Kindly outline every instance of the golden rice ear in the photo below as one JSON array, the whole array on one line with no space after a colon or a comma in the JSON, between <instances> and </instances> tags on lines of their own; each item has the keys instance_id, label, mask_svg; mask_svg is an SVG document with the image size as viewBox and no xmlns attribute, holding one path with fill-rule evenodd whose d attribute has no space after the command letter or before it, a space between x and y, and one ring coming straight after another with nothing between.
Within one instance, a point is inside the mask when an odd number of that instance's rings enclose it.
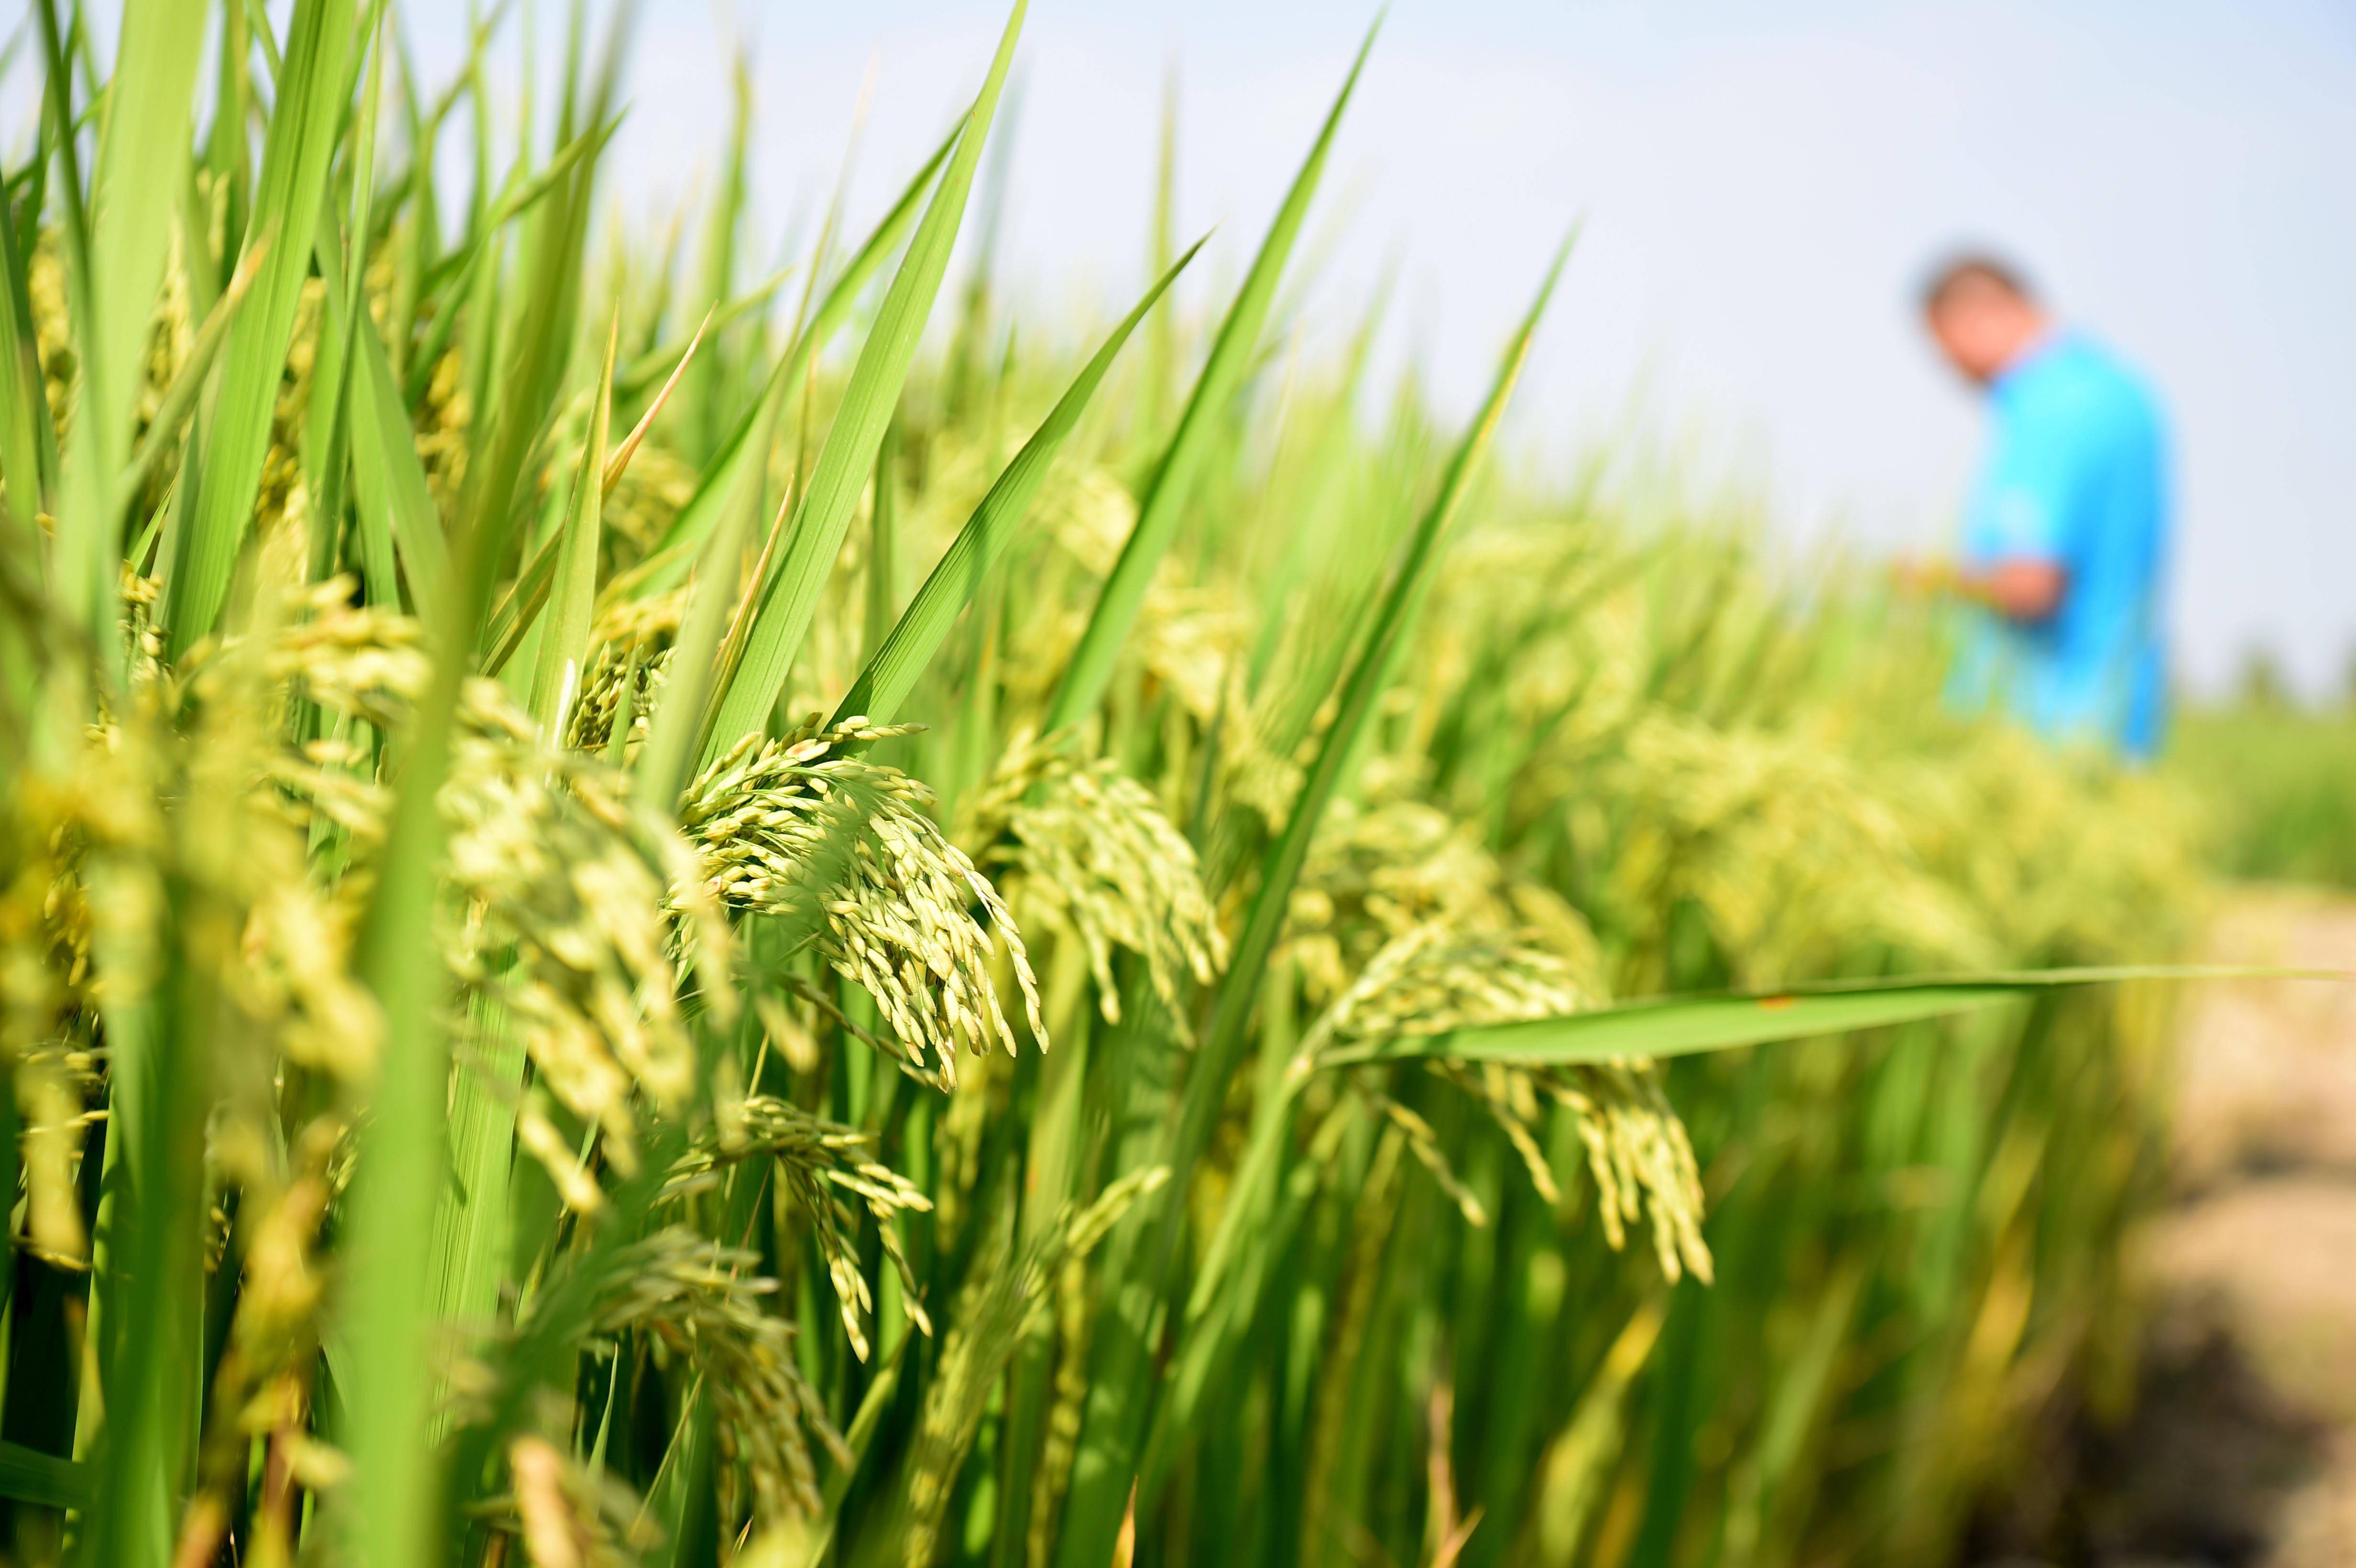
<instances>
[{"instance_id":1,"label":"golden rice ear","mask_svg":"<svg viewBox=\"0 0 2356 1568\"><path fill-rule=\"evenodd\" d=\"M594 1327L599 1334L636 1333L705 1371L704 1395L711 1400L719 1440L715 1471L720 1504L728 1516L765 1526L788 1518L816 1516L823 1508L814 1448L823 1450L837 1466L850 1460L842 1437L826 1417L824 1403L802 1371L794 1349L798 1328L764 1308L776 1284L746 1266L757 1260L741 1250L723 1248L693 1230L672 1225L632 1244L605 1274L608 1286L594 1303Z\"/></svg>"},{"instance_id":2,"label":"golden rice ear","mask_svg":"<svg viewBox=\"0 0 2356 1568\"><path fill-rule=\"evenodd\" d=\"M1045 744L1028 730L1017 734L995 772L966 806L965 837L984 867L1010 887L1009 901L1023 908L1026 920L1066 933L1079 943L1096 984L1100 1009L1108 1023L1120 1022L1119 992L1110 970L1116 945L1141 957L1150 983L1183 1041L1192 1042L1186 984L1209 985L1226 960L1226 937L1203 882L1195 852L1149 791L1106 759L1084 764L1067 743Z\"/></svg>"},{"instance_id":3,"label":"golden rice ear","mask_svg":"<svg viewBox=\"0 0 2356 1568\"><path fill-rule=\"evenodd\" d=\"M1044 1050L1049 1043L1035 977L1011 912L994 885L923 811L930 797L913 779L849 753L905 731L854 720L755 746L748 740L715 762L689 788L680 809L684 830L704 858L706 880L723 905L742 912L810 919L814 946L833 969L872 997L910 1070L951 1085L959 1051L1018 1050L993 979L994 955L1002 943L1033 1040Z\"/></svg>"}]
</instances>

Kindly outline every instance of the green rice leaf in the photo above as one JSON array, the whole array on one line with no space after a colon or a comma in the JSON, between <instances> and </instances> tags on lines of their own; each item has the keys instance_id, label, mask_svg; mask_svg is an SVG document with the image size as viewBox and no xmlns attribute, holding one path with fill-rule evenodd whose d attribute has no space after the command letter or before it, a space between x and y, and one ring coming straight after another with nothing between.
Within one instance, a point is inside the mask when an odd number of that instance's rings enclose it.
<instances>
[{"instance_id":1,"label":"green rice leaf","mask_svg":"<svg viewBox=\"0 0 2356 1568\"><path fill-rule=\"evenodd\" d=\"M134 494L153 479L191 411L263 257L269 252L267 238L250 251L229 285L209 313L163 397L156 411L133 454L118 489L124 495Z\"/></svg>"},{"instance_id":2,"label":"green rice leaf","mask_svg":"<svg viewBox=\"0 0 2356 1568\"><path fill-rule=\"evenodd\" d=\"M0 480L5 480L8 515L27 549L37 536L36 517L52 506L58 481L57 433L45 396L29 302L25 259L17 246L16 226L0 212ZM28 577L37 575L27 562Z\"/></svg>"},{"instance_id":3,"label":"green rice leaf","mask_svg":"<svg viewBox=\"0 0 2356 1568\"><path fill-rule=\"evenodd\" d=\"M362 535L374 541L369 560L397 560L417 614L431 624L441 619L452 573L449 544L415 444L415 436L383 341L371 322L362 320L356 334L357 363L352 367L350 423L353 494ZM392 583L377 584L380 602L392 602Z\"/></svg>"},{"instance_id":4,"label":"green rice leaf","mask_svg":"<svg viewBox=\"0 0 2356 1568\"><path fill-rule=\"evenodd\" d=\"M186 154L188 122L207 13L203 0L127 0L123 16L122 46L110 88L91 189L87 316L80 397L71 435L72 453L59 518L59 553L63 581L83 585L93 618L111 601L121 548L118 478L130 453L134 396L149 322L166 263L175 211L174 187Z\"/></svg>"},{"instance_id":5,"label":"green rice leaf","mask_svg":"<svg viewBox=\"0 0 2356 1568\"><path fill-rule=\"evenodd\" d=\"M347 1288L343 1328L352 1348L348 1445L357 1466L352 1500L359 1560L371 1568L406 1568L423 1560L439 1530L430 1443L433 1333L422 1270L448 1166L445 1139L449 1042L440 1019L449 977L432 934L444 836L435 798L448 769L465 662L458 647L444 642L432 684L402 741L396 799L379 880L359 936L358 970L383 1014L383 1042L379 1072L369 1096L347 1211Z\"/></svg>"},{"instance_id":6,"label":"green rice leaf","mask_svg":"<svg viewBox=\"0 0 2356 1568\"><path fill-rule=\"evenodd\" d=\"M733 298L703 318L687 340L671 339L643 351L616 372L616 398L626 402L637 397L659 378L675 378L689 361L688 355L693 345L711 333L723 329L766 304L796 269L790 266L778 269L757 284ZM659 320L659 313L649 311Z\"/></svg>"},{"instance_id":7,"label":"green rice leaf","mask_svg":"<svg viewBox=\"0 0 2356 1568\"><path fill-rule=\"evenodd\" d=\"M1169 547L1200 468L1254 359L1272 301L1319 182L1336 132L1380 26L1379 20L1366 37L1303 165L1292 183L1225 320L1178 425L1149 483L1131 531L1065 673L1045 720L1050 730L1077 723L1095 711L1161 560Z\"/></svg>"},{"instance_id":8,"label":"green rice leaf","mask_svg":"<svg viewBox=\"0 0 2356 1568\"><path fill-rule=\"evenodd\" d=\"M601 493L609 496L626 470L630 461L678 386L712 320L709 316L688 343L664 383L636 424L608 457L601 477Z\"/></svg>"},{"instance_id":9,"label":"green rice leaf","mask_svg":"<svg viewBox=\"0 0 2356 1568\"><path fill-rule=\"evenodd\" d=\"M533 552L492 613L485 639L485 674L497 675L511 658L540 614L557 574L558 550L563 536L562 531L552 533ZM657 419L693 357L693 340L669 379L625 440L607 458L601 479L600 498L611 494L637 447Z\"/></svg>"},{"instance_id":10,"label":"green rice leaf","mask_svg":"<svg viewBox=\"0 0 2356 1568\"><path fill-rule=\"evenodd\" d=\"M1280 933L1309 846L1366 731L1432 578L1445 538L1500 421L1570 249L1567 240L1510 346L1484 405L1451 456L1437 493L1407 542L1354 668L1341 689L1339 708L1291 808L1283 832L1268 855L1261 880L1220 991L1209 1036L1193 1069L1178 1137L1176 1171L1190 1172L1208 1136L1226 1077L1242 1047L1260 980Z\"/></svg>"},{"instance_id":11,"label":"green rice leaf","mask_svg":"<svg viewBox=\"0 0 2356 1568\"><path fill-rule=\"evenodd\" d=\"M211 628L224 603L238 552L252 519L271 431L279 383L337 141L343 105L333 96L344 83L347 56L355 32L353 0L297 0L246 241L249 248L267 233L275 237L253 285L253 294L232 325L211 413L201 432L203 451L195 501L179 531L163 611L167 651L176 656Z\"/></svg>"},{"instance_id":12,"label":"green rice leaf","mask_svg":"<svg viewBox=\"0 0 2356 1568\"><path fill-rule=\"evenodd\" d=\"M487 301L498 269L492 263L510 223L531 214L549 194L564 187L581 161L600 151L620 123L614 121L577 137L562 148L541 173L526 180L519 165L510 179L511 192L475 220L459 248L435 263L420 293L432 296L437 305L427 334L411 360L402 390L405 402L413 407L423 398L460 324L478 321L474 307Z\"/></svg>"},{"instance_id":13,"label":"green rice leaf","mask_svg":"<svg viewBox=\"0 0 2356 1568\"><path fill-rule=\"evenodd\" d=\"M96 324L99 287L80 166L67 42L58 22L55 0L37 0L35 10L39 22L47 66L37 167L46 169L53 161L60 175L58 232L67 274L69 319L74 341L89 355L102 336ZM66 463L54 495L60 515L52 550L52 572L60 584L60 607L76 624L97 627L110 586L105 580L113 552L103 537L102 453L93 452L91 460ZM102 389L93 402L103 411L113 403ZM72 438L79 445L91 446L86 432ZM111 421L102 419L96 428L111 429ZM32 240L28 233L23 243L29 253Z\"/></svg>"},{"instance_id":14,"label":"green rice leaf","mask_svg":"<svg viewBox=\"0 0 2356 1568\"><path fill-rule=\"evenodd\" d=\"M553 566L551 611L541 634L529 709L551 740L562 743L565 720L587 657L595 593L600 522L612 388L619 331L618 316L609 333L606 353L592 404L589 433L573 483L572 498L557 536L558 553Z\"/></svg>"},{"instance_id":15,"label":"green rice leaf","mask_svg":"<svg viewBox=\"0 0 2356 1568\"><path fill-rule=\"evenodd\" d=\"M0 1441L0 1497L56 1509L87 1508L93 1494L94 1479L91 1466L54 1456L13 1442Z\"/></svg>"},{"instance_id":16,"label":"green rice leaf","mask_svg":"<svg viewBox=\"0 0 2356 1568\"><path fill-rule=\"evenodd\" d=\"M921 209L925 192L958 143L953 132L905 187L900 196L832 283L809 322L773 369L762 393L705 468L693 495L674 518L649 559L659 569L643 574L635 585L641 592L659 592L675 584L685 570L693 548L724 512L732 485L756 451L766 462L766 443L748 444L756 422L774 416L807 368L811 358L839 327L885 259L903 242Z\"/></svg>"},{"instance_id":17,"label":"green rice leaf","mask_svg":"<svg viewBox=\"0 0 2356 1568\"><path fill-rule=\"evenodd\" d=\"M490 211L488 217L465 246L443 258L426 279L428 291L437 290L471 272L481 261L497 235L513 222L532 211L541 200L562 185L583 161L599 153L621 124L617 117L576 136L557 150L546 164L528 178L519 180Z\"/></svg>"},{"instance_id":18,"label":"green rice leaf","mask_svg":"<svg viewBox=\"0 0 2356 1568\"><path fill-rule=\"evenodd\" d=\"M690 778L713 682L715 665L732 611L736 607L743 557L762 503L765 474L761 464L743 464L734 475L725 509L702 543L669 667L670 675L657 696L649 718L648 740L637 762L635 793L641 806L668 816ZM758 407L761 417L745 437L752 450L766 453L777 411L776 400L766 397Z\"/></svg>"},{"instance_id":19,"label":"green rice leaf","mask_svg":"<svg viewBox=\"0 0 2356 1568\"><path fill-rule=\"evenodd\" d=\"M1027 0L1016 0L981 91L969 113L956 147L868 336L791 526L780 561L769 580L755 586L758 597L742 661L715 703L706 756L766 726L841 547L948 262L966 200L1020 32Z\"/></svg>"},{"instance_id":20,"label":"green rice leaf","mask_svg":"<svg viewBox=\"0 0 2356 1568\"><path fill-rule=\"evenodd\" d=\"M1142 1289L1117 1278L1107 1288L1115 1307L1100 1334L1090 1381L1109 1391L1134 1388L1141 1381L1187 1211L1182 1195L1205 1148L1248 1036L1253 1009L1312 839L1372 719L1429 583L1446 534L1490 443L1569 251L1567 240L1508 349L1489 396L1451 459L1436 495L1410 537L1342 692L1338 709L1272 848L1219 989L1210 1029L1191 1064L1169 1138L1170 1193L1147 1216L1142 1254L1114 1254L1138 1274ZM1111 1546L1143 1435L1143 1402L1108 1395L1101 1406L1093 1403L1076 1467L1059 1563L1069 1568L1096 1561Z\"/></svg>"},{"instance_id":21,"label":"green rice leaf","mask_svg":"<svg viewBox=\"0 0 2356 1568\"><path fill-rule=\"evenodd\" d=\"M2052 989L2096 984L2263 977L2355 978L2337 972L2158 965L2090 967L1835 983L1779 992L1659 999L1547 1019L1472 1028L1427 1036L1405 1036L1334 1051L1320 1056L1321 1066L1427 1058L1548 1065L1629 1057L1666 1058L1894 1025L1971 1011Z\"/></svg>"},{"instance_id":22,"label":"green rice leaf","mask_svg":"<svg viewBox=\"0 0 2356 1568\"><path fill-rule=\"evenodd\" d=\"M312 484L312 502L317 522L312 530L310 572L313 581L324 580L334 571L350 467L350 389L357 342L366 310L366 273L376 187L376 138L382 96L382 16L389 0L373 0L368 17L364 85L348 165L353 188L348 242L337 244L344 225L326 214L315 236L324 289L342 268L342 294L348 305L337 323L330 311L315 360L310 432L304 456Z\"/></svg>"},{"instance_id":23,"label":"green rice leaf","mask_svg":"<svg viewBox=\"0 0 2356 1568\"><path fill-rule=\"evenodd\" d=\"M1160 277L1130 314L1118 325L1028 442L1004 469L837 708L834 722L860 714L887 723L1023 520L1055 458L1130 335L1203 246L1199 240Z\"/></svg>"},{"instance_id":24,"label":"green rice leaf","mask_svg":"<svg viewBox=\"0 0 2356 1568\"><path fill-rule=\"evenodd\" d=\"M732 119L727 150L722 160L718 197L710 204L701 263L701 298L695 304L708 317L728 304L737 272L737 249L745 209L750 134L754 117L752 77L745 59L740 54L730 75ZM690 450L700 454L724 438L723 402L733 368L726 341L715 341L689 379L682 395L681 417L690 437Z\"/></svg>"}]
</instances>

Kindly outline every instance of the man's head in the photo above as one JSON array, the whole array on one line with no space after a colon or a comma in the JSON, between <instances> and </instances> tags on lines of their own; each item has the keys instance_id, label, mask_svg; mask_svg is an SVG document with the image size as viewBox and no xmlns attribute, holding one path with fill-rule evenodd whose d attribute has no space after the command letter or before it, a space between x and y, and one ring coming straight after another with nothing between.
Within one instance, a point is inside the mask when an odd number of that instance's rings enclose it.
<instances>
[{"instance_id":1,"label":"man's head","mask_svg":"<svg viewBox=\"0 0 2356 1568\"><path fill-rule=\"evenodd\" d=\"M1966 379L1982 387L1990 383L2047 331L2048 318L2018 272L2007 264L1986 255L1965 254L1945 262L1933 273L1921 296L1925 324L1950 363Z\"/></svg>"}]
</instances>

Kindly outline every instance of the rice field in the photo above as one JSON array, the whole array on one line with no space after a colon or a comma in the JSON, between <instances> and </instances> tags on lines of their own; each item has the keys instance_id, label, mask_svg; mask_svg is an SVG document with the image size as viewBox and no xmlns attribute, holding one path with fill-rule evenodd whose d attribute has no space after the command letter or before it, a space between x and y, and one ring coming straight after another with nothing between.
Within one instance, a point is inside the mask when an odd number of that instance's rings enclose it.
<instances>
[{"instance_id":1,"label":"rice field","mask_svg":"<svg viewBox=\"0 0 2356 1568\"><path fill-rule=\"evenodd\" d=\"M0 241L0 1029L13 1249L0 1339L0 1552L25 1564L905 1565L1940 1563L2051 1400L2124 1396L2136 1302L2121 1247L2158 1173L2165 995L2089 980L2178 954L2201 897L2179 792L1943 709L1940 628L1863 576L1796 581L1719 507L1607 452L1571 486L1525 479L1496 432L1569 253L1528 258L1529 312L1469 421L1369 376L1365 351L1298 353L1318 305L1300 245L1359 66L1299 141L1295 182L1229 287L1200 277L1162 176L1148 277L1117 321L1010 322L989 263L991 143L1023 16L872 230L830 217L781 275L755 261L739 176L668 225L610 221L651 198L602 183L628 28L578 10L526 140L484 33L456 78L421 80L381 1L296 0L280 34L259 5L127 0L112 60L80 7L37 0L20 42L46 91L32 143L8 152Z\"/></svg>"},{"instance_id":2,"label":"rice field","mask_svg":"<svg viewBox=\"0 0 2356 1568\"><path fill-rule=\"evenodd\" d=\"M2230 877L2344 889L2356 888L2356 799L2347 784L2356 773L2356 713L2345 700L2333 707L2298 708L2283 701L2245 699L2185 714L2170 741L2167 763L2190 796L2202 804L2211 859Z\"/></svg>"}]
</instances>

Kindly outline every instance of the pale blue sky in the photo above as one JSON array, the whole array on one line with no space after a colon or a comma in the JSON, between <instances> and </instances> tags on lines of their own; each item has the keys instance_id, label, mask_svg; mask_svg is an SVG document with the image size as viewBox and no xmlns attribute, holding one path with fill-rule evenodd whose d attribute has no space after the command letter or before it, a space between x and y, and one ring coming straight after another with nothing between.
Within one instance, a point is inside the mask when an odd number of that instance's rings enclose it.
<instances>
[{"instance_id":1,"label":"pale blue sky","mask_svg":"<svg viewBox=\"0 0 2356 1568\"><path fill-rule=\"evenodd\" d=\"M1875 549L1933 549L1945 535L1978 435L1976 409L1918 341L1909 298L1924 261L1954 240L1984 240L2019 258L2066 315L2108 338L2161 383L2181 433L2184 507L2174 599L2180 666L2201 686L2219 685L2254 643L2273 645L2310 690L2340 685L2356 643L2356 8L2297 1L1974 5L1397 0L1337 149L1320 219L1347 219L1316 304L1336 324L1396 261L1399 329L1453 407L1470 400L1557 238L1582 212L1586 233L1526 385L1515 434L1529 451L1561 461L1624 425L1634 395L1650 426L1764 488L1778 531L1803 543L1836 530ZM1181 223L1221 228L1194 301L1248 254L1373 10L1331 0L1033 0L1022 55L1023 97L1005 246L1013 273L1044 313L1113 304L1140 283L1162 78L1173 60L1181 75ZM725 132L724 36L750 40L759 91L756 194L766 235L825 195L870 61L876 89L854 196L872 212L977 80L1002 16L996 0L866 0L855 5L648 0L634 55L616 192L643 211L677 200L707 170ZM420 55L445 60L458 46L462 0L402 0Z\"/></svg>"}]
</instances>

